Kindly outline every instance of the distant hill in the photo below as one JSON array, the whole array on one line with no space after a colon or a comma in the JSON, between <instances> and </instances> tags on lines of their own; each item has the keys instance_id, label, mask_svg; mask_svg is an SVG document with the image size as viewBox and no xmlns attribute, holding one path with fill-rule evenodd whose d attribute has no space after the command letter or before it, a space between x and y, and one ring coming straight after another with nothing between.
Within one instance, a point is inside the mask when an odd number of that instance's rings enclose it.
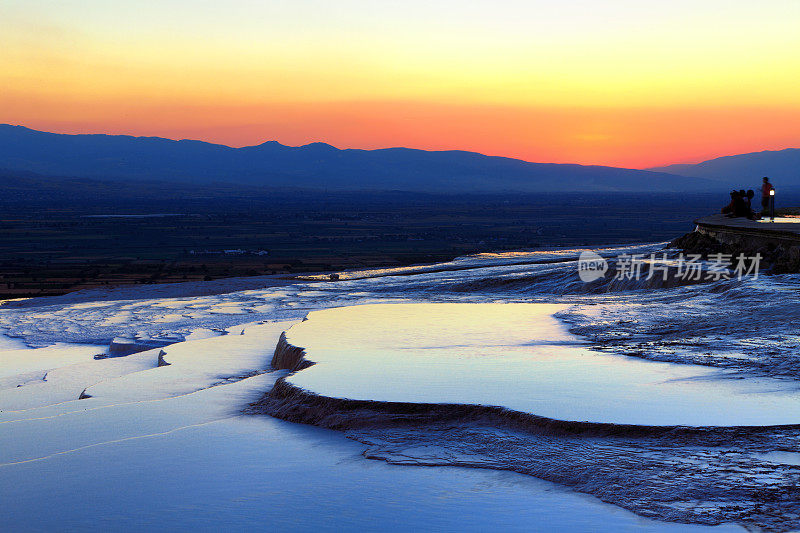
<instances>
[{"instance_id":1,"label":"distant hill","mask_svg":"<svg viewBox=\"0 0 800 533\"><path fill-rule=\"evenodd\" d=\"M293 148L273 141L254 146L238 148L192 140L178 141L155 137L136 137L120 135L70 135L41 132L20 126L0 125L0 168L16 171L28 171L47 176L73 176L106 180L141 181L163 181L175 183L243 185L261 187L288 187L339 190L390 190L424 192L630 192L700 191L718 189L719 185L713 181L664 173L611 167L536 163L463 151L428 151L404 148L369 150L349 149L341 150L324 143L315 143Z\"/></svg>"},{"instance_id":2,"label":"distant hill","mask_svg":"<svg viewBox=\"0 0 800 533\"><path fill-rule=\"evenodd\" d=\"M648 170L687 176L696 176L719 181L730 187L742 188L746 185L754 189L760 184L762 176L769 176L777 188L795 190L800 190L800 149L786 149L778 151L765 151L735 155L717 158L694 164L678 164L654 168Z\"/></svg>"}]
</instances>

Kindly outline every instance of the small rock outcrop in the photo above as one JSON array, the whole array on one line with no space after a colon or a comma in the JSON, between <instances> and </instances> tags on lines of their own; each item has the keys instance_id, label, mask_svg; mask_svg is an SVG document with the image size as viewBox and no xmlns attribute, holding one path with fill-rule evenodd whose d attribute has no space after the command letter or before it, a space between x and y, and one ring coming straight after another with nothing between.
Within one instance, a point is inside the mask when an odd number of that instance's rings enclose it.
<instances>
[{"instance_id":1,"label":"small rock outcrop","mask_svg":"<svg viewBox=\"0 0 800 533\"><path fill-rule=\"evenodd\" d=\"M305 349L293 345L288 342L285 331L280 336L280 337L275 349L271 363L272 368L277 369L285 369L293 371L298 371L313 365L313 363L305 359Z\"/></svg>"}]
</instances>

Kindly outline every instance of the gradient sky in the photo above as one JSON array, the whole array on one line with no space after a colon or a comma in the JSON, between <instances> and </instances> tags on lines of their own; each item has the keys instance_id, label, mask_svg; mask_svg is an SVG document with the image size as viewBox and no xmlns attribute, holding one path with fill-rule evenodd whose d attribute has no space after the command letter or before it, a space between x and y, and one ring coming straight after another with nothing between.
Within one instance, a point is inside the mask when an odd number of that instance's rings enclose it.
<instances>
[{"instance_id":1,"label":"gradient sky","mask_svg":"<svg viewBox=\"0 0 800 533\"><path fill-rule=\"evenodd\" d=\"M290 0L1 0L0 5L0 122L65 133L118 133L201 139L240 147L273 139L292 146L322 140L342 148L404 146L431 149L462 149L539 161L644 167L759 150L800 147L800 0L738 1L639 1Z\"/></svg>"}]
</instances>

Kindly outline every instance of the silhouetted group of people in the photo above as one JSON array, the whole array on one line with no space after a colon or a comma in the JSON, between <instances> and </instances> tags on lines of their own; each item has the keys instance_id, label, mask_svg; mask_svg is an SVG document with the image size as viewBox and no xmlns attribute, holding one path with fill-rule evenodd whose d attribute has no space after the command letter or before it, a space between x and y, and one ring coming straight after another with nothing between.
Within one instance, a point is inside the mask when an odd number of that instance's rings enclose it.
<instances>
[{"instance_id":1,"label":"silhouetted group of people","mask_svg":"<svg viewBox=\"0 0 800 533\"><path fill-rule=\"evenodd\" d=\"M752 189L745 191L744 189L731 191L730 196L731 200L729 204L722 208L722 213L730 217L744 217L753 220L766 216L770 205L770 199L772 195L773 187L768 177L764 177L761 189L762 197L761 201L762 209L760 213L756 214L752 208L752 203L755 193Z\"/></svg>"}]
</instances>

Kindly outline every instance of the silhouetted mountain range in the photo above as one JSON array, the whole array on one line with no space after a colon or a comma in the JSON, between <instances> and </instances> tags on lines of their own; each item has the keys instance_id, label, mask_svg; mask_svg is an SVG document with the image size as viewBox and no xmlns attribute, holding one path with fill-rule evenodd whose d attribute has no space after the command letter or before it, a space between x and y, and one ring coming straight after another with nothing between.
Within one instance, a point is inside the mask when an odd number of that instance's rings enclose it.
<instances>
[{"instance_id":1,"label":"silhouetted mountain range","mask_svg":"<svg viewBox=\"0 0 800 533\"><path fill-rule=\"evenodd\" d=\"M769 176L777 188L795 190L800 188L800 149L785 149L778 151L766 151L734 155L712 159L695 164L678 164L654 168L648 170L663 172L685 176L695 176L719 181L730 187L741 188L748 184L755 189L761 182L762 176Z\"/></svg>"},{"instance_id":2,"label":"silhouetted mountain range","mask_svg":"<svg viewBox=\"0 0 800 533\"><path fill-rule=\"evenodd\" d=\"M70 135L41 132L20 126L0 125L0 168L16 171L28 171L47 176L71 176L103 180L148 181L156 180L177 183L243 185L263 187L288 187L339 190L391 190L425 192L542 192L609 191L642 192L695 191L718 189L719 185L713 181L658 172L610 167L536 163L463 151L428 151L404 148L370 150L350 149L341 150L324 143L315 143L293 148L273 141L254 146L238 148L192 140L178 141L155 137L136 137L121 135Z\"/></svg>"}]
</instances>

